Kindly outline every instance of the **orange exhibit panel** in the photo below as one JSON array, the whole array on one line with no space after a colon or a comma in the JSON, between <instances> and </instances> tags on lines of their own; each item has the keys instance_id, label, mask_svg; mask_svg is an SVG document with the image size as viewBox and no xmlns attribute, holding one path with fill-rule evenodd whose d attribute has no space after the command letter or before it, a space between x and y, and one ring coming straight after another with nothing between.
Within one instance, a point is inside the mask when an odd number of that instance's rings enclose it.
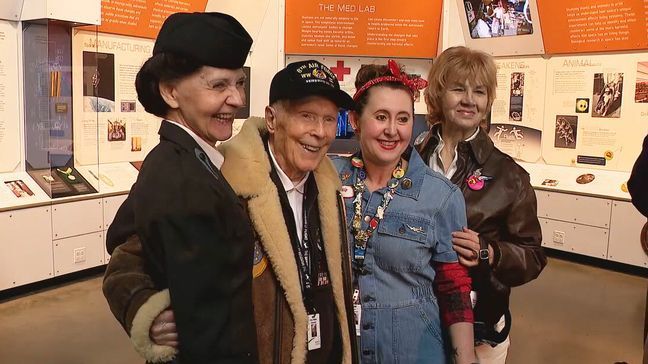
<instances>
[{"instance_id":1,"label":"orange exhibit panel","mask_svg":"<svg viewBox=\"0 0 648 364\"><path fill-rule=\"evenodd\" d=\"M584 0L574 1L546 0L537 2L543 31L543 38L546 54L556 54L634 50L648 49L648 1L642 0Z\"/></svg>"},{"instance_id":2,"label":"orange exhibit panel","mask_svg":"<svg viewBox=\"0 0 648 364\"><path fill-rule=\"evenodd\" d=\"M286 54L347 55L358 56L417 58L432 58L436 53L439 35L442 0L418 0L408 1L406 5L386 0L370 0L348 1L332 0L327 2L308 0L286 0L285 39Z\"/></svg>"},{"instance_id":3,"label":"orange exhibit panel","mask_svg":"<svg viewBox=\"0 0 648 364\"><path fill-rule=\"evenodd\" d=\"M101 24L98 28L99 32L116 34L155 39L163 22L170 14L178 12L189 12L204 11L208 0L102 0L101 17Z\"/></svg>"}]
</instances>

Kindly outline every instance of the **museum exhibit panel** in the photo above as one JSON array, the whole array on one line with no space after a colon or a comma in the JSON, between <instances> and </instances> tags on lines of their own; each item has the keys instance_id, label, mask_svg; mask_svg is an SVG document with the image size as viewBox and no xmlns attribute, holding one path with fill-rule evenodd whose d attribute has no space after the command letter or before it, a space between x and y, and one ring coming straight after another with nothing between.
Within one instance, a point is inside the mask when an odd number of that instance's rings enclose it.
<instances>
[{"instance_id":1,"label":"museum exhibit panel","mask_svg":"<svg viewBox=\"0 0 648 364\"><path fill-rule=\"evenodd\" d=\"M623 0L622 5L614 7L592 0L577 5L563 4L550 9L541 2L521 0L497 1L467 0L414 1L396 10L388 1L361 1L351 4L296 0L254 0L246 7L235 1L139 1L137 7L126 1L79 1L77 7L64 6L55 1L13 1L0 12L0 227L3 243L0 247L0 291L108 263L104 245L105 231L136 178L141 162L158 141L159 118L146 113L137 98L133 82L140 65L150 56L158 28L169 14L178 11L222 11L239 19L255 40L246 63L248 102L233 126L235 134L247 115L263 115L268 96L268 86L275 72L292 62L315 58L331 68L344 90L353 95L355 75L361 65L396 59L410 73L426 77L435 55L453 45L464 45L494 54L498 69L498 88L490 119L489 134L499 148L517 160L529 173L536 191L545 247L644 268L648 266L648 256L640 244L640 234L646 220L632 207L625 183L648 129L648 46L643 13L648 6L639 1ZM351 153L357 146L345 110L338 117L338 136L330 152ZM426 105L420 97L415 101L415 134L426 129ZM605 24L591 25L591 17L605 17Z\"/></svg>"}]
</instances>

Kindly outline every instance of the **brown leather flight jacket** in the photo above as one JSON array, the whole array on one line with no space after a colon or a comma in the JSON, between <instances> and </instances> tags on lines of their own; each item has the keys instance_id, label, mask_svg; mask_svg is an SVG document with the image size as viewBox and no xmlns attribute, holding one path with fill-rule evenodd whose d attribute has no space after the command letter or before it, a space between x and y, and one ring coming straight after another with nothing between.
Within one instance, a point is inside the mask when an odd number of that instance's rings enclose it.
<instances>
[{"instance_id":1,"label":"brown leather flight jacket","mask_svg":"<svg viewBox=\"0 0 648 364\"><path fill-rule=\"evenodd\" d=\"M536 198L528 173L509 156L497 149L485 131L481 127L477 135L473 140L460 142L457 147L457 170L450 180L461 189L466 202L468 227L479 234L481 248L486 249L489 243L494 249L494 261L492 266L487 265L487 261L470 270L473 286L473 290L477 291L478 304L475 308L475 321L491 326L498 322L504 313L508 311L510 288L521 285L538 277L547 262L541 246L542 237L540 225L537 216L537 205ZM423 159L429 164L430 157L439 143L438 132L442 125L436 123L427 134L419 136L416 147ZM465 180L480 168L482 176L491 177L481 190L471 190Z\"/></svg>"}]
</instances>

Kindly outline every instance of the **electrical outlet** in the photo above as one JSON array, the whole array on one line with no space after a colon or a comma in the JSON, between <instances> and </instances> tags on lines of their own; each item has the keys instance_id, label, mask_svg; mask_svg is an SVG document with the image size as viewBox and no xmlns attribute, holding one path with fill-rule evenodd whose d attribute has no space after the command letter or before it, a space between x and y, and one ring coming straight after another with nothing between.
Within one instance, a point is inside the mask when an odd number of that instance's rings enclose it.
<instances>
[{"instance_id":1,"label":"electrical outlet","mask_svg":"<svg viewBox=\"0 0 648 364\"><path fill-rule=\"evenodd\" d=\"M82 263L86 261L86 249L85 247L82 247L74 249L74 263Z\"/></svg>"},{"instance_id":2,"label":"electrical outlet","mask_svg":"<svg viewBox=\"0 0 648 364\"><path fill-rule=\"evenodd\" d=\"M554 230L553 235L553 243L558 244L564 244L565 238L565 232L556 230Z\"/></svg>"}]
</instances>

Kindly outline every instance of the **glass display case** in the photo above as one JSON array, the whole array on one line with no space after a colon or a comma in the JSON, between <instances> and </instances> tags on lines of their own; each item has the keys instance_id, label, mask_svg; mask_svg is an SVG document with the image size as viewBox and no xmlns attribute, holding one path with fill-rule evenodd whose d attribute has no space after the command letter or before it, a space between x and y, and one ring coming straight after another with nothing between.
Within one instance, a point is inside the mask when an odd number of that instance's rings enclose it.
<instances>
[{"instance_id":1,"label":"glass display case","mask_svg":"<svg viewBox=\"0 0 648 364\"><path fill-rule=\"evenodd\" d=\"M52 198L56 198L94 193L99 192L75 167L73 136L75 117L73 105L74 101L72 86L73 81L72 62L72 37L73 23L48 19L24 22L22 27L24 96L24 126L25 170L40 187ZM97 74L96 62L90 73ZM87 55L96 59L96 53Z\"/></svg>"}]
</instances>

